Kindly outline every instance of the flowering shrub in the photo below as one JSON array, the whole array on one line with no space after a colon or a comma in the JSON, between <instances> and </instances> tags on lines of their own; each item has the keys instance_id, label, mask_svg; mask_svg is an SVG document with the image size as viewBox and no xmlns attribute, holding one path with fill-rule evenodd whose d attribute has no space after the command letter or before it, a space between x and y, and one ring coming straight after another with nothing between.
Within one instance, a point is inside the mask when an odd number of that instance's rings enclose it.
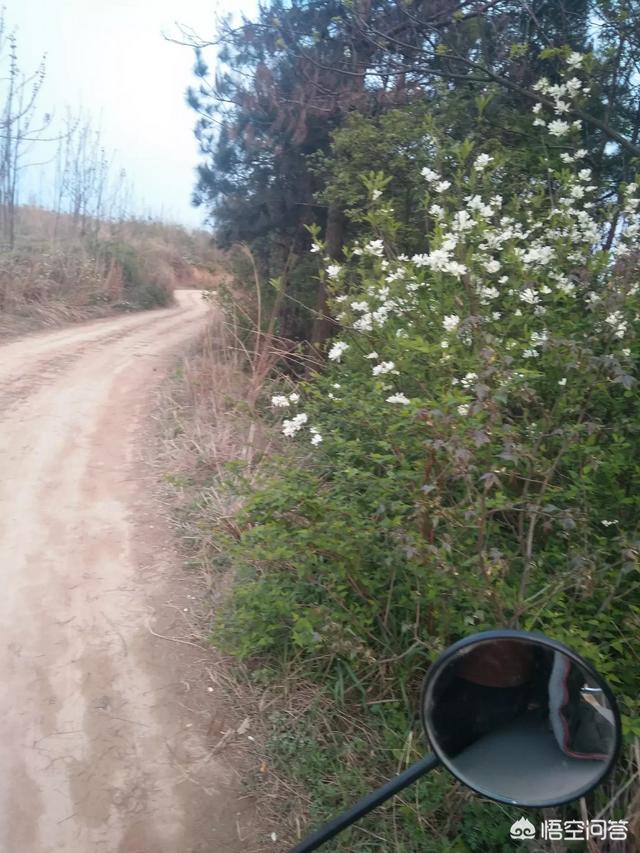
<instances>
[{"instance_id":1,"label":"flowering shrub","mask_svg":"<svg viewBox=\"0 0 640 853\"><path fill-rule=\"evenodd\" d=\"M510 625L545 631L591 657L610 679L622 700L626 731L640 734L637 692L640 670L633 647L640 625L638 566L640 470L635 460L640 424L638 381L640 193L635 182L621 187L618 199L596 181L579 145L580 124L562 118L585 91L580 75L585 58L569 54L563 83L539 82L533 122L550 148L541 174L521 174L518 192L503 193L505 171L517 171L518 155L484 151L471 140L458 144L432 139L433 163L424 169L424 251L407 256L396 242L397 224L384 192L388 177L367 175L369 235L348 248L341 263L326 259L324 271L340 333L329 345L327 370L307 383L297 401L278 393L271 399L273 411L288 409L282 430L292 441L291 455L275 464L261 490L247 501L241 538L232 547L245 568L228 611L218 625L218 637L242 654L297 648L326 671L349 672L377 694L398 691L449 642L470 631ZM324 248L316 233L312 253L322 259ZM392 676L386 660L395 657Z\"/></svg>"}]
</instances>

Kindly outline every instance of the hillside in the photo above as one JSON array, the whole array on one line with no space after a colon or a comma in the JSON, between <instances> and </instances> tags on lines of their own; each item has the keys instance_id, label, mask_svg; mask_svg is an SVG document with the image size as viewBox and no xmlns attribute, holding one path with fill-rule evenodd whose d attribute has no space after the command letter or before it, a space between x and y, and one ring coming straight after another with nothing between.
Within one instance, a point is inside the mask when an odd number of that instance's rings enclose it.
<instances>
[{"instance_id":1,"label":"hillside","mask_svg":"<svg viewBox=\"0 0 640 853\"><path fill-rule=\"evenodd\" d=\"M115 312L132 311L169 305L175 288L205 288L215 284L218 259L206 232L190 232L180 226L149 220L131 219L121 222L90 220L82 223L74 221L73 215L24 206L18 211L15 247L4 247L0 255L0 338L75 321L110 315Z\"/></svg>"}]
</instances>

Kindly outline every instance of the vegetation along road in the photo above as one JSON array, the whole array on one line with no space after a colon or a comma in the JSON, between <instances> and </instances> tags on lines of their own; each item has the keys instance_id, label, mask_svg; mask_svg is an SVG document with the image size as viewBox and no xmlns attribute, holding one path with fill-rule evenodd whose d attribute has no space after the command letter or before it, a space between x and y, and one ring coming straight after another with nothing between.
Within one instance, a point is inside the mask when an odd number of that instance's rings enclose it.
<instances>
[{"instance_id":1,"label":"vegetation along road","mask_svg":"<svg viewBox=\"0 0 640 853\"><path fill-rule=\"evenodd\" d=\"M181 647L153 636L155 602L175 566L170 537L156 520L139 451L148 422L154 382L179 348L204 326L208 309L197 290L177 291L177 305L164 310L100 321L19 339L0 347L0 564L3 573L0 720L0 849L5 853L106 851L113 853L169 853L208 850L239 851L236 780L198 742L198 729L179 700Z\"/></svg>"}]
</instances>

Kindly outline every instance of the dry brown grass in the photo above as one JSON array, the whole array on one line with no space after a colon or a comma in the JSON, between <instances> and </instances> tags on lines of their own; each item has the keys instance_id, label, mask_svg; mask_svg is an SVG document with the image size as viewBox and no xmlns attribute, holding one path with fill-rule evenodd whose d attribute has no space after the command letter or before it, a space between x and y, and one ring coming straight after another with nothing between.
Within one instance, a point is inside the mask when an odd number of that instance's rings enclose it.
<instances>
[{"instance_id":1,"label":"dry brown grass","mask_svg":"<svg viewBox=\"0 0 640 853\"><path fill-rule=\"evenodd\" d=\"M215 613L233 583L234 569L221 570L217 559L219 547L211 530L222 527L233 534L241 499L224 488L225 464L232 462L242 462L244 475L251 483L260 476L261 462L281 446L282 437L266 424L256 407L288 345L275 337L272 329L262 334L250 326L255 320L236 302L226 312L215 310L206 333L180 361L174 379L162 390L158 408L162 449L159 465L168 475L167 499L172 508L188 564L199 574L202 599L198 634L190 639L206 644ZM275 711L294 726L317 699L317 688L307 684L295 667L276 684L265 688L251 677L251 668L212 651L213 666L207 671L216 689L222 689L235 717L249 716L251 739L241 743L246 752L246 785L256 798L260 825L265 827L265 835L276 832L278 842L268 841L263 850L284 851L301 833L309 803L307 793L270 764L266 744L270 729L266 718ZM231 737L228 744L238 747L238 737Z\"/></svg>"},{"instance_id":2,"label":"dry brown grass","mask_svg":"<svg viewBox=\"0 0 640 853\"><path fill-rule=\"evenodd\" d=\"M71 216L31 207L22 207L19 212L16 245L12 248L5 247L0 256L0 337L110 314L114 307L118 310L153 307L171 301L173 290L178 287L214 288L221 277L223 256L211 245L210 236L203 232L189 232L178 226L146 221L110 222L88 222L83 232Z\"/></svg>"}]
</instances>

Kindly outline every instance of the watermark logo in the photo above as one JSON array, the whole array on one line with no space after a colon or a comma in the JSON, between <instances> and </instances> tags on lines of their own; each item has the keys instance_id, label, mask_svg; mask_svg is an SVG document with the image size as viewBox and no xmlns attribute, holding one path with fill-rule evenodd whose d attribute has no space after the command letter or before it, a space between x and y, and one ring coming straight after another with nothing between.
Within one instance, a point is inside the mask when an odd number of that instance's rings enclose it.
<instances>
[{"instance_id":1,"label":"watermark logo","mask_svg":"<svg viewBox=\"0 0 640 853\"><path fill-rule=\"evenodd\" d=\"M513 823L510 829L510 837L515 840L532 839L536 837L536 829L533 823L523 816L520 819Z\"/></svg>"},{"instance_id":2,"label":"watermark logo","mask_svg":"<svg viewBox=\"0 0 640 853\"><path fill-rule=\"evenodd\" d=\"M540 824L538 836L536 826L529 820L523 816L510 826L510 837L514 840L524 840L539 837L541 840L558 841L596 840L623 841L627 840L628 834L628 820L605 820L595 819L590 821L549 819L544 821Z\"/></svg>"}]
</instances>

